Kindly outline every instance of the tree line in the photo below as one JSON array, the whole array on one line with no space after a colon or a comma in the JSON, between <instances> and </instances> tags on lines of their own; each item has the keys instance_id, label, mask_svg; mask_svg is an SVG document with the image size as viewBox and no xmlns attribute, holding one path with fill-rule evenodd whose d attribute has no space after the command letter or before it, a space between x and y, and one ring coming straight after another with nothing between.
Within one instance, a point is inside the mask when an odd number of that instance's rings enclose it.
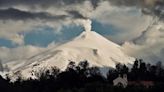
<instances>
[{"instance_id":1,"label":"tree line","mask_svg":"<svg viewBox=\"0 0 164 92\"><path fill-rule=\"evenodd\" d=\"M106 75L106 76L102 75L99 67L89 67L89 63L87 61L83 61L76 65L75 62L70 62L67 67L65 71L61 71L56 67L52 67L52 69L47 70L44 72L35 72L34 75L38 77L38 79L34 79L22 80L20 76L15 82L10 82L10 78L4 79L0 76L0 90L4 92L133 92L131 91L138 92L163 92L164 82L164 70L161 62L159 62L155 65L147 64L142 60L137 58L131 68L129 68L125 65L123 65L119 63L117 64L115 69L110 69ZM134 85L130 85L125 88L114 86L113 85L113 80L118 77L119 73L120 75L127 74L128 78L128 81L142 81L140 80L148 81L152 81L156 84L153 87L147 88L141 85L138 86Z\"/></svg>"}]
</instances>

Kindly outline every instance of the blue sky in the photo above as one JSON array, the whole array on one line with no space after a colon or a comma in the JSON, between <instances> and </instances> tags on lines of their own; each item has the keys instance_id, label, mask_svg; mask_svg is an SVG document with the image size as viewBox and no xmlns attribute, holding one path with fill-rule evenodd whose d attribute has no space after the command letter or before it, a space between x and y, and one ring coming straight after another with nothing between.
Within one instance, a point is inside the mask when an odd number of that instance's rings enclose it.
<instances>
[{"instance_id":1,"label":"blue sky","mask_svg":"<svg viewBox=\"0 0 164 92\"><path fill-rule=\"evenodd\" d=\"M56 30L47 26L42 27L38 28L34 28L36 29L29 32L23 33L22 34L24 35L24 39L25 45L30 45L43 47L47 47L50 43L54 42L58 43L59 42L65 42L72 39L80 34L84 29L80 26L72 25L68 25L70 26L63 26L61 30L61 33L58 33L54 31ZM114 35L118 33L120 31L118 30L111 25L104 25L99 22L95 20L93 20L92 23L92 30L93 30L101 34L102 35ZM8 47L9 48L13 48L19 46L17 45L12 43L12 41L2 38L0 38L0 46Z\"/></svg>"},{"instance_id":2,"label":"blue sky","mask_svg":"<svg viewBox=\"0 0 164 92\"><path fill-rule=\"evenodd\" d=\"M17 46L13 44L11 40L6 39L2 38L0 38L0 46L4 46L10 48L16 47Z\"/></svg>"},{"instance_id":3,"label":"blue sky","mask_svg":"<svg viewBox=\"0 0 164 92\"><path fill-rule=\"evenodd\" d=\"M15 2L15 0L11 0L7 3L6 0L2 0L0 8L0 51L4 53L0 53L0 59L4 60L9 59L26 58L30 56L40 52L40 49L46 49L49 44L53 42L53 43L57 43L66 42L72 39L80 34L83 30L82 26L86 26L84 24L78 23L77 19L78 20L87 20L85 18L92 19L92 29L98 33L106 37L110 40L118 44L123 45L124 42L128 42L127 46L123 46L128 49L129 54L135 57L144 58L160 57L164 61L163 54L163 38L163 31L153 29L149 30L143 35L142 34L148 26L154 19L154 15L156 15L156 8L155 9L147 7L145 2L146 7L144 7L140 0L136 0L136 3L131 3L131 0L117 0L117 2L114 0L45 0L40 0L42 1L36 0L22 0L19 2ZM133 43L133 39L139 39L138 41L143 43L141 44ZM164 30L162 22L157 25L161 25L160 28ZM57 29L59 29L62 28L59 34ZM20 52L24 53L24 55L20 56ZM158 7L163 6L163 4L158 5ZM147 10L151 12L147 12L143 8ZM65 24L67 26L60 27ZM153 27L151 28L156 28L156 25ZM157 12L157 18L159 17ZM47 24L49 26L43 26ZM57 44L51 44L52 46ZM8 48L2 48L6 46ZM78 27L77 25L82 25Z\"/></svg>"}]
</instances>

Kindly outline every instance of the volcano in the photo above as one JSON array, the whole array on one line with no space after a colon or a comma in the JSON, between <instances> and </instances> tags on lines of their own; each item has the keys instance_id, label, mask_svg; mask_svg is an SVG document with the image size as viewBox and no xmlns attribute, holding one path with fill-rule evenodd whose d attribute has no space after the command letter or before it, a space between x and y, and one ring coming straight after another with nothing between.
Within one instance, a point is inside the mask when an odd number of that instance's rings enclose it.
<instances>
[{"instance_id":1,"label":"volcano","mask_svg":"<svg viewBox=\"0 0 164 92\"><path fill-rule=\"evenodd\" d=\"M14 77L14 73L18 72L19 71L23 77L27 78L32 77L31 72L34 71L39 71L39 69L54 67L55 66L64 71L71 60L77 64L82 61L83 61L87 60L90 65L100 67L110 67L115 68L115 64L119 63L126 64L133 63L131 62L135 59L131 57L122 52L122 47L105 38L99 34L93 31L85 31L80 34L80 35L76 37L72 40L66 43L59 46L46 51L46 52L41 53L38 55L32 57L24 61L24 63L20 66L13 70L12 71Z\"/></svg>"}]
</instances>

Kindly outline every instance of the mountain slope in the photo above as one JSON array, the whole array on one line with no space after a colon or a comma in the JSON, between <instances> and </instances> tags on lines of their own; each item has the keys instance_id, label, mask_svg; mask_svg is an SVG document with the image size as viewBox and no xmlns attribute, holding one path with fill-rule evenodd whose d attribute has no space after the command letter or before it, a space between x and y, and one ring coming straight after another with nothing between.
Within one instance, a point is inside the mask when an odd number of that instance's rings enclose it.
<instances>
[{"instance_id":1,"label":"mountain slope","mask_svg":"<svg viewBox=\"0 0 164 92\"><path fill-rule=\"evenodd\" d=\"M32 76L31 72L34 71L38 71L43 68L49 68L55 66L56 66L62 70L65 70L67 66L70 61L74 61L76 64L80 62L81 61L87 60L91 65L101 67L115 67L115 64L118 63L126 64L131 63L135 59L128 56L122 52L122 47L108 40L97 33L93 31L87 31L85 32L84 32L77 37L71 41L69 42L52 49L40 54L33 57L27 60L25 60L23 65L13 70L12 73L16 73L19 71L24 78L34 77L36 76ZM13 76L14 76L14 74L10 74Z\"/></svg>"}]
</instances>

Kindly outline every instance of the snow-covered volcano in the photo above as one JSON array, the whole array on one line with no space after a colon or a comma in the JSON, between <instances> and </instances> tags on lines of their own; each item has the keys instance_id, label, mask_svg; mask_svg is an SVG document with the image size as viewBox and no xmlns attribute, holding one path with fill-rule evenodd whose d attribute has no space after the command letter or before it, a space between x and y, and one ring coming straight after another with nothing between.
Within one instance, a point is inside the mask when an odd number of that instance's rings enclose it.
<instances>
[{"instance_id":1,"label":"snow-covered volcano","mask_svg":"<svg viewBox=\"0 0 164 92\"><path fill-rule=\"evenodd\" d=\"M28 78L32 76L31 73L33 71L37 71L42 68L47 68L55 66L61 69L62 70L66 69L67 66L70 61L75 61L73 62L78 63L81 61L87 60L91 65L101 67L115 67L115 64L118 63L126 64L131 63L135 59L133 58L128 56L122 52L122 47L108 40L99 34L93 31L86 31L82 33L77 37L71 41L57 47L49 50L45 52L35 56L29 59L24 61L24 63L17 68L12 71L13 72L15 73L19 71L23 77Z\"/></svg>"}]
</instances>

